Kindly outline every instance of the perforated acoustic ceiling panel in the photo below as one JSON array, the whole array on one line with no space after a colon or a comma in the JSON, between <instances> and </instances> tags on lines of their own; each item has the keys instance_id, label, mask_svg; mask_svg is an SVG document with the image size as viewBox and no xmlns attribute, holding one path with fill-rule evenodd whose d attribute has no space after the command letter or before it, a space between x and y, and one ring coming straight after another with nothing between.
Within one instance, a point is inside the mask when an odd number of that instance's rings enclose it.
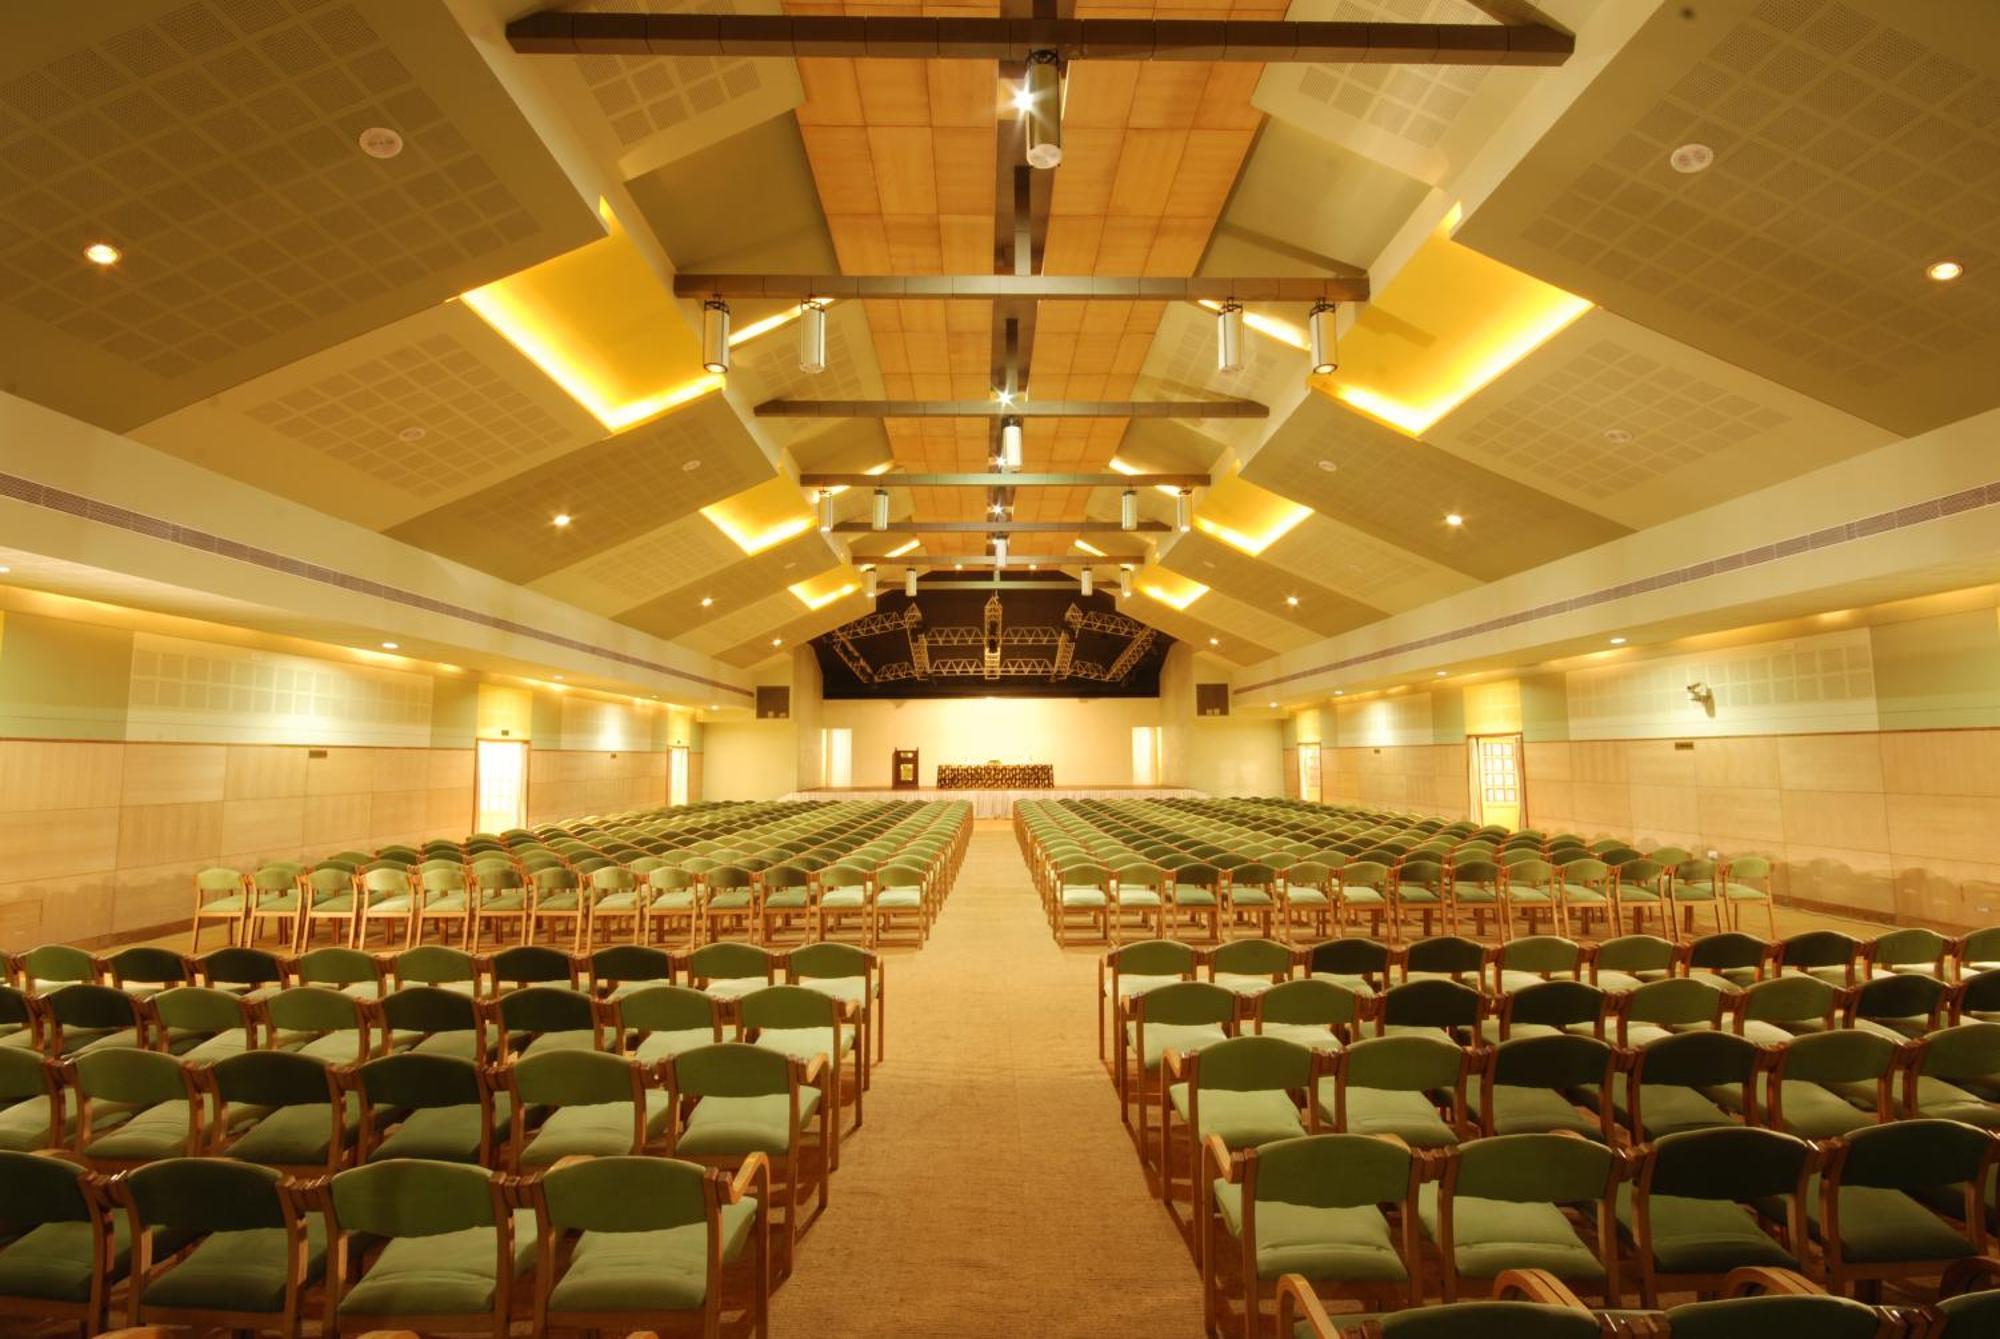
<instances>
[{"instance_id":1,"label":"perforated acoustic ceiling panel","mask_svg":"<svg viewBox=\"0 0 2000 1339\"><path fill-rule=\"evenodd\" d=\"M395 0L98 0L94 3L8 5L8 46L0 55L0 328L22 393L118 430L590 238L597 224L442 6ZM382 161L361 152L357 139L369 127L389 127L404 137L401 156ZM107 272L82 260L83 247L99 240L119 246L126 258Z\"/></svg>"},{"instance_id":2,"label":"perforated acoustic ceiling panel","mask_svg":"<svg viewBox=\"0 0 2000 1339\"><path fill-rule=\"evenodd\" d=\"M1392 613L1471 586L1473 579L1432 562L1428 562L1342 522L1314 512L1262 553L1260 561L1281 570L1331 587L1344 594Z\"/></svg>"},{"instance_id":3,"label":"perforated acoustic ceiling panel","mask_svg":"<svg viewBox=\"0 0 2000 1339\"><path fill-rule=\"evenodd\" d=\"M578 563L541 577L532 584L535 589L607 616L653 598L688 581L722 569L741 557L741 550L707 518L696 511Z\"/></svg>"},{"instance_id":4,"label":"perforated acoustic ceiling panel","mask_svg":"<svg viewBox=\"0 0 2000 1339\"><path fill-rule=\"evenodd\" d=\"M618 621L675 641L691 631L752 604L777 590L793 603L785 607L787 620L807 611L785 588L839 566L829 543L814 529L798 538L763 552L707 569L686 569L655 586L648 596L615 615Z\"/></svg>"},{"instance_id":5,"label":"perforated acoustic ceiling panel","mask_svg":"<svg viewBox=\"0 0 2000 1339\"><path fill-rule=\"evenodd\" d=\"M821 373L808 374L800 370L800 325L796 319L734 349L728 385L730 396L748 412L757 404L770 399L862 400L883 398L882 380L875 359L866 316L859 303L838 303L826 311L826 367ZM825 432L830 425L824 420L773 417L759 421L763 432L775 442L787 444Z\"/></svg>"},{"instance_id":6,"label":"perforated acoustic ceiling panel","mask_svg":"<svg viewBox=\"0 0 2000 1339\"><path fill-rule=\"evenodd\" d=\"M1307 354L1253 330L1245 331L1243 370L1228 375L1217 370L1216 314L1191 303L1165 304L1155 338L1141 374L1138 395L1166 399L1193 399L1228 396L1252 399L1267 404L1285 405L1299 396L1308 375ZM1259 440L1269 426L1268 420L1197 420L1191 426L1209 437L1236 445ZM1303 329L1305 308L1282 314Z\"/></svg>"},{"instance_id":7,"label":"perforated acoustic ceiling panel","mask_svg":"<svg viewBox=\"0 0 2000 1339\"><path fill-rule=\"evenodd\" d=\"M1865 628L1798 639L1774 650L1767 645L1571 671L1567 677L1570 736L1579 739L1683 735L1718 731L1716 720L1690 698L1686 686L1699 681L1712 691L1718 715L1733 733L1782 732L1788 730L1872 730L1878 727L1870 636Z\"/></svg>"},{"instance_id":8,"label":"perforated acoustic ceiling panel","mask_svg":"<svg viewBox=\"0 0 2000 1339\"><path fill-rule=\"evenodd\" d=\"M1294 82L1301 96L1382 133L1403 139L1424 149L1436 149L1491 71L1488 67L1473 65L1408 65L1351 63L1277 67L1276 78ZM1356 22L1483 23L1491 19L1465 0L1340 0L1333 4L1314 4L1312 14L1298 13L1294 17Z\"/></svg>"},{"instance_id":9,"label":"perforated acoustic ceiling panel","mask_svg":"<svg viewBox=\"0 0 2000 1339\"><path fill-rule=\"evenodd\" d=\"M1318 636L1331 636L1363 625L1382 616L1382 611L1308 579L1272 571L1271 565L1197 531L1178 537L1162 558L1162 565ZM1298 599L1296 605L1286 603L1288 596ZM1268 635L1258 628L1252 635Z\"/></svg>"},{"instance_id":10,"label":"perforated acoustic ceiling panel","mask_svg":"<svg viewBox=\"0 0 2000 1339\"><path fill-rule=\"evenodd\" d=\"M430 740L433 679L426 675L351 665L139 632L134 639L128 736L134 739L209 739L239 742L427 746Z\"/></svg>"},{"instance_id":11,"label":"perforated acoustic ceiling panel","mask_svg":"<svg viewBox=\"0 0 2000 1339\"><path fill-rule=\"evenodd\" d=\"M655 58L589 54L573 61L620 144L628 148L761 87L758 63L748 59L693 57ZM663 3L659 0L593 0L575 9L657 13L679 12L734 13L737 5L709 3Z\"/></svg>"},{"instance_id":12,"label":"perforated acoustic ceiling panel","mask_svg":"<svg viewBox=\"0 0 2000 1339\"><path fill-rule=\"evenodd\" d=\"M1927 282L1924 267L1941 258L2000 264L2000 84L1978 26L1991 38L1992 12L1978 6L1852 4L1834 0L1715 0L1691 11L1664 5L1458 233L1459 240L1720 356L1908 434L2000 402L2000 385L1984 374L2000 354L2000 286ZM1711 146L1714 166L1690 176L1673 171L1668 156L1686 142Z\"/></svg>"}]
</instances>

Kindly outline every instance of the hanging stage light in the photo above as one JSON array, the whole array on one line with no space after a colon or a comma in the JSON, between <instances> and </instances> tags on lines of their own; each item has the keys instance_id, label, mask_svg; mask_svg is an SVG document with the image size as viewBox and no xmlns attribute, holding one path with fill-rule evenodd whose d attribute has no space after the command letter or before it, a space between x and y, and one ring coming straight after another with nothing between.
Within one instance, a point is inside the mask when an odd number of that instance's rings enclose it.
<instances>
[{"instance_id":1,"label":"hanging stage light","mask_svg":"<svg viewBox=\"0 0 2000 1339\"><path fill-rule=\"evenodd\" d=\"M1128 532L1136 529L1138 521L1138 498L1136 490L1128 489L1121 494L1120 509L1120 523L1121 529Z\"/></svg>"},{"instance_id":2,"label":"hanging stage light","mask_svg":"<svg viewBox=\"0 0 2000 1339\"><path fill-rule=\"evenodd\" d=\"M1191 529L1192 519L1192 495L1190 490L1183 489L1175 496L1175 529L1181 533L1186 533Z\"/></svg>"},{"instance_id":3,"label":"hanging stage light","mask_svg":"<svg viewBox=\"0 0 2000 1339\"><path fill-rule=\"evenodd\" d=\"M1315 304L1309 313L1308 332L1312 373L1327 376L1338 369L1338 349L1334 304L1322 301Z\"/></svg>"},{"instance_id":4,"label":"hanging stage light","mask_svg":"<svg viewBox=\"0 0 2000 1339\"><path fill-rule=\"evenodd\" d=\"M1080 581L1080 594L1085 597L1090 597L1094 591L1094 575L1091 568L1085 567L1082 571Z\"/></svg>"},{"instance_id":5,"label":"hanging stage light","mask_svg":"<svg viewBox=\"0 0 2000 1339\"><path fill-rule=\"evenodd\" d=\"M825 304L808 298L800 307L800 348L799 363L801 372L817 375L825 370L827 363L827 333Z\"/></svg>"},{"instance_id":6,"label":"hanging stage light","mask_svg":"<svg viewBox=\"0 0 2000 1339\"><path fill-rule=\"evenodd\" d=\"M1029 55L1021 110L1026 148L1026 160L1032 168L1053 169L1061 163L1063 154L1061 138L1061 70L1057 53L1051 50L1036 50Z\"/></svg>"},{"instance_id":7,"label":"hanging stage light","mask_svg":"<svg viewBox=\"0 0 2000 1339\"><path fill-rule=\"evenodd\" d=\"M994 551L994 565L996 570L1006 568L1008 541L1006 536L995 536L993 541Z\"/></svg>"},{"instance_id":8,"label":"hanging stage light","mask_svg":"<svg viewBox=\"0 0 2000 1339\"><path fill-rule=\"evenodd\" d=\"M871 568L863 574L863 584L865 597L871 601L877 599L878 589L878 576L876 570Z\"/></svg>"},{"instance_id":9,"label":"hanging stage light","mask_svg":"<svg viewBox=\"0 0 2000 1339\"><path fill-rule=\"evenodd\" d=\"M1121 569L1119 584L1121 598L1130 599L1133 594L1133 575L1130 568Z\"/></svg>"},{"instance_id":10,"label":"hanging stage light","mask_svg":"<svg viewBox=\"0 0 2000 1339\"><path fill-rule=\"evenodd\" d=\"M876 531L885 531L889 526L889 495L886 489L879 488L874 491L872 499L871 528Z\"/></svg>"},{"instance_id":11,"label":"hanging stage light","mask_svg":"<svg viewBox=\"0 0 2000 1339\"><path fill-rule=\"evenodd\" d=\"M1001 430L1001 462L1003 470L1010 472L1020 472L1023 464L1023 428L1020 420L1013 418L1002 419Z\"/></svg>"},{"instance_id":12,"label":"hanging stage light","mask_svg":"<svg viewBox=\"0 0 2000 1339\"><path fill-rule=\"evenodd\" d=\"M725 374L729 369L729 344L731 317L727 303L718 298L711 298L703 302L702 317L702 358L704 369L711 374Z\"/></svg>"},{"instance_id":13,"label":"hanging stage light","mask_svg":"<svg viewBox=\"0 0 2000 1339\"><path fill-rule=\"evenodd\" d=\"M914 599L918 593L918 574L916 568L911 568L906 571L904 581L904 593L907 598Z\"/></svg>"},{"instance_id":14,"label":"hanging stage light","mask_svg":"<svg viewBox=\"0 0 2000 1339\"><path fill-rule=\"evenodd\" d=\"M818 527L822 533L830 533L835 525L834 496L830 491L820 490L817 495Z\"/></svg>"},{"instance_id":15,"label":"hanging stage light","mask_svg":"<svg viewBox=\"0 0 2000 1339\"><path fill-rule=\"evenodd\" d=\"M1217 312L1217 365L1220 373L1237 373L1243 369L1243 307L1232 299L1224 302Z\"/></svg>"}]
</instances>

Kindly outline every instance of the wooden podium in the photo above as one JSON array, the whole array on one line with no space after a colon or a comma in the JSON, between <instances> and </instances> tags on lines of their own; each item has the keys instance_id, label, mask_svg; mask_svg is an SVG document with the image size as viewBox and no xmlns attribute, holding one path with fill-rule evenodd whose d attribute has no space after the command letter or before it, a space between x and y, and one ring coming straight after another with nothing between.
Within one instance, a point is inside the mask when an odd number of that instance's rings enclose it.
<instances>
[{"instance_id":1,"label":"wooden podium","mask_svg":"<svg viewBox=\"0 0 2000 1339\"><path fill-rule=\"evenodd\" d=\"M915 749L898 749L893 751L892 770L892 789L919 789L920 781L919 752Z\"/></svg>"}]
</instances>

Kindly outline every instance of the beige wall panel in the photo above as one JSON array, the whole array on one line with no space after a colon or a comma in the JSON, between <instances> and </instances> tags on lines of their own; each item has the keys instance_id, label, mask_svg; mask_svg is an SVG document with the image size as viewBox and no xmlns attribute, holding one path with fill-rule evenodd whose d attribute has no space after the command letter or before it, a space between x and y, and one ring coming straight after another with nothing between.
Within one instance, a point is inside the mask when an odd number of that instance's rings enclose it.
<instances>
[{"instance_id":1,"label":"beige wall panel","mask_svg":"<svg viewBox=\"0 0 2000 1339\"><path fill-rule=\"evenodd\" d=\"M1873 851L1889 850L1885 804L1883 795L1846 792L1784 790L1783 797L1785 840L1788 845L1824 846Z\"/></svg>"},{"instance_id":2,"label":"beige wall panel","mask_svg":"<svg viewBox=\"0 0 2000 1339\"><path fill-rule=\"evenodd\" d=\"M1607 784L1579 780L1572 783L1572 824L1586 836L1595 836L1601 833L1616 835L1627 833L1631 825L1630 787L1620 784Z\"/></svg>"},{"instance_id":3,"label":"beige wall panel","mask_svg":"<svg viewBox=\"0 0 2000 1339\"><path fill-rule=\"evenodd\" d=\"M1887 732L1881 736L1884 789L1912 795L1941 794L2000 796L2000 730L1969 729L1965 730Z\"/></svg>"},{"instance_id":4,"label":"beige wall panel","mask_svg":"<svg viewBox=\"0 0 2000 1339\"><path fill-rule=\"evenodd\" d=\"M305 800L301 795L275 798L229 800L224 802L220 846L226 852L276 853L280 859L304 853L304 818Z\"/></svg>"},{"instance_id":5,"label":"beige wall panel","mask_svg":"<svg viewBox=\"0 0 2000 1339\"><path fill-rule=\"evenodd\" d=\"M376 791L402 791L427 789L430 783L430 748L380 748L368 750L372 771L370 788Z\"/></svg>"},{"instance_id":6,"label":"beige wall panel","mask_svg":"<svg viewBox=\"0 0 2000 1339\"><path fill-rule=\"evenodd\" d=\"M1649 845L1669 844L1684 845L1695 839L1700 830L1698 793L1694 787L1677 785L1632 785L1628 794L1633 831L1631 835L1642 849Z\"/></svg>"},{"instance_id":7,"label":"beige wall panel","mask_svg":"<svg viewBox=\"0 0 2000 1339\"><path fill-rule=\"evenodd\" d=\"M196 870L203 867L203 862L182 862L117 870L111 881L110 919L116 933L123 934L166 927L185 928L189 922L193 901L191 879ZM217 928L212 928L204 943L211 947L221 942Z\"/></svg>"},{"instance_id":8,"label":"beige wall panel","mask_svg":"<svg viewBox=\"0 0 2000 1339\"><path fill-rule=\"evenodd\" d=\"M366 793L354 794L308 796L305 802L302 837L307 853L323 854L327 848L368 845L370 834L369 818L370 798Z\"/></svg>"},{"instance_id":9,"label":"beige wall panel","mask_svg":"<svg viewBox=\"0 0 2000 1339\"><path fill-rule=\"evenodd\" d=\"M473 800L470 788L442 787L426 791L425 824L427 829L439 835L456 840L471 833Z\"/></svg>"},{"instance_id":10,"label":"beige wall panel","mask_svg":"<svg viewBox=\"0 0 2000 1339\"><path fill-rule=\"evenodd\" d=\"M84 809L117 804L120 798L123 744L60 741L0 740L0 810L12 811Z\"/></svg>"},{"instance_id":11,"label":"beige wall panel","mask_svg":"<svg viewBox=\"0 0 2000 1339\"><path fill-rule=\"evenodd\" d=\"M1964 861L1990 861L2000 849L1995 837L2000 831L2000 797L1888 795L1887 800L1887 848L1910 860L1921 856Z\"/></svg>"},{"instance_id":12,"label":"beige wall panel","mask_svg":"<svg viewBox=\"0 0 2000 1339\"><path fill-rule=\"evenodd\" d=\"M1556 781L1567 781L1573 778L1571 746L1568 742L1526 742L1523 746L1523 763L1526 775L1533 784L1543 780Z\"/></svg>"},{"instance_id":13,"label":"beige wall panel","mask_svg":"<svg viewBox=\"0 0 2000 1339\"><path fill-rule=\"evenodd\" d=\"M1804 735L1781 736L1778 741L1781 787L1788 790L1879 792L1884 790L1880 735L1868 734L1808 736Z\"/></svg>"},{"instance_id":14,"label":"beige wall panel","mask_svg":"<svg viewBox=\"0 0 2000 1339\"><path fill-rule=\"evenodd\" d=\"M0 884L0 946L15 952L46 942L97 939L109 933L113 875L107 870L84 874Z\"/></svg>"},{"instance_id":15,"label":"beige wall panel","mask_svg":"<svg viewBox=\"0 0 2000 1339\"><path fill-rule=\"evenodd\" d=\"M1697 739L1695 751L1697 784L1711 788L1776 788L1780 783L1777 739L1768 737Z\"/></svg>"},{"instance_id":16,"label":"beige wall panel","mask_svg":"<svg viewBox=\"0 0 2000 1339\"><path fill-rule=\"evenodd\" d=\"M427 825L428 792L421 790L377 791L370 798L369 832L378 848L391 842L395 835L421 834Z\"/></svg>"},{"instance_id":17,"label":"beige wall panel","mask_svg":"<svg viewBox=\"0 0 2000 1339\"><path fill-rule=\"evenodd\" d=\"M1567 780L1538 780L1530 778L1527 787L1529 825L1546 830L1569 826L1574 807L1574 783Z\"/></svg>"},{"instance_id":18,"label":"beige wall panel","mask_svg":"<svg viewBox=\"0 0 2000 1339\"><path fill-rule=\"evenodd\" d=\"M365 793L375 788L375 755L383 750L364 748L330 748L316 751L325 754L319 757L308 756L305 766L305 793L309 796L327 796Z\"/></svg>"},{"instance_id":19,"label":"beige wall panel","mask_svg":"<svg viewBox=\"0 0 2000 1339\"><path fill-rule=\"evenodd\" d=\"M1779 843L1785 840L1784 816L1781 792L1774 788L1718 788L1698 790L1699 830L1707 841L1728 849L1725 836L1762 844Z\"/></svg>"},{"instance_id":20,"label":"beige wall panel","mask_svg":"<svg viewBox=\"0 0 2000 1339\"><path fill-rule=\"evenodd\" d=\"M1629 740L1626 745L1626 762L1628 779L1635 785L1647 785L1684 787L1696 785L1698 778L1697 751L1676 749L1676 741L1668 739Z\"/></svg>"},{"instance_id":21,"label":"beige wall panel","mask_svg":"<svg viewBox=\"0 0 2000 1339\"><path fill-rule=\"evenodd\" d=\"M1580 783L1623 784L1630 780L1628 760L1629 742L1622 740L1574 741L1571 746L1572 779Z\"/></svg>"},{"instance_id":22,"label":"beige wall panel","mask_svg":"<svg viewBox=\"0 0 2000 1339\"><path fill-rule=\"evenodd\" d=\"M42 930L43 905L48 885L45 881L30 881L0 884L0 947L11 952L26 949L44 941Z\"/></svg>"},{"instance_id":23,"label":"beige wall panel","mask_svg":"<svg viewBox=\"0 0 2000 1339\"><path fill-rule=\"evenodd\" d=\"M223 801L178 804L130 805L121 810L116 867L120 868L156 865L179 861L213 860L222 849Z\"/></svg>"},{"instance_id":24,"label":"beige wall panel","mask_svg":"<svg viewBox=\"0 0 2000 1339\"><path fill-rule=\"evenodd\" d=\"M1774 879L1773 888L1778 894L1873 916L1891 915L1897 911L1897 888L1887 853L1833 847L1803 845L1788 848L1781 876ZM1762 932L1756 917L1745 920L1745 928L1754 933Z\"/></svg>"},{"instance_id":25,"label":"beige wall panel","mask_svg":"<svg viewBox=\"0 0 2000 1339\"><path fill-rule=\"evenodd\" d=\"M119 811L113 807L25 812L0 812L0 869L12 879L56 878L115 868Z\"/></svg>"},{"instance_id":26,"label":"beige wall panel","mask_svg":"<svg viewBox=\"0 0 2000 1339\"><path fill-rule=\"evenodd\" d=\"M306 791L306 748L295 746L233 745L228 747L225 800L268 799L304 795Z\"/></svg>"},{"instance_id":27,"label":"beige wall panel","mask_svg":"<svg viewBox=\"0 0 2000 1339\"><path fill-rule=\"evenodd\" d=\"M120 802L126 805L166 804L224 800L226 792L227 746L203 744L136 744L125 744Z\"/></svg>"},{"instance_id":28,"label":"beige wall panel","mask_svg":"<svg viewBox=\"0 0 2000 1339\"><path fill-rule=\"evenodd\" d=\"M475 752L470 749L432 749L426 754L425 787L429 789L458 789L470 794L474 786L475 772Z\"/></svg>"}]
</instances>

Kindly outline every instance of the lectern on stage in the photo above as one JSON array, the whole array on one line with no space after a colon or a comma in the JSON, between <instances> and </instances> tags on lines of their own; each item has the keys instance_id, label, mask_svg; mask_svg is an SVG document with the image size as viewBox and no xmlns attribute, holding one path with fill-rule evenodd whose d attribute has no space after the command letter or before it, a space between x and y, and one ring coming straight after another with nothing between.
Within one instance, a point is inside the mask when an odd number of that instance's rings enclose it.
<instances>
[{"instance_id":1,"label":"lectern on stage","mask_svg":"<svg viewBox=\"0 0 2000 1339\"><path fill-rule=\"evenodd\" d=\"M893 751L892 784L894 789L915 789L919 787L920 770L919 765L919 752L915 749L897 749Z\"/></svg>"}]
</instances>

